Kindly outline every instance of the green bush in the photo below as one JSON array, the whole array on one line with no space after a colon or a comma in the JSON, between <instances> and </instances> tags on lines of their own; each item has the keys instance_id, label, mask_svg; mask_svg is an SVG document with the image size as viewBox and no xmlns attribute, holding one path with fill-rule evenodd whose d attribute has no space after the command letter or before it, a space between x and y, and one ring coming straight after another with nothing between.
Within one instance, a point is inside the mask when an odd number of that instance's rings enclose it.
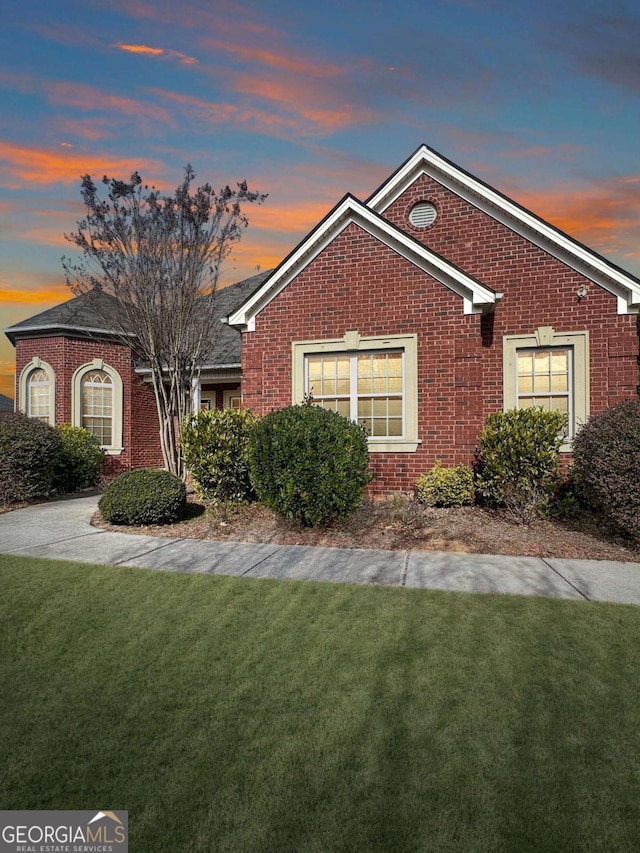
<instances>
[{"instance_id":1,"label":"green bush","mask_svg":"<svg viewBox=\"0 0 640 853\"><path fill-rule=\"evenodd\" d=\"M61 447L61 438L53 428L42 421L30 418L20 413L2 412L0 416L0 500L5 503L32 499L49 495L53 488L53 481L56 459Z\"/></svg>"},{"instance_id":2,"label":"green bush","mask_svg":"<svg viewBox=\"0 0 640 853\"><path fill-rule=\"evenodd\" d=\"M534 407L525 409L494 413L488 416L480 438L476 471L476 492L491 505L505 507L520 521L527 523L538 513L544 510L558 484L559 451L567 425L567 416L563 413Z\"/></svg>"},{"instance_id":3,"label":"green bush","mask_svg":"<svg viewBox=\"0 0 640 853\"><path fill-rule=\"evenodd\" d=\"M66 424L62 424L56 427L56 431L60 437L62 444L56 461L53 486L60 493L68 493L95 486L99 477L105 457L105 453L98 438L87 430L81 427L76 427Z\"/></svg>"},{"instance_id":4,"label":"green bush","mask_svg":"<svg viewBox=\"0 0 640 853\"><path fill-rule=\"evenodd\" d=\"M324 409L308 402L272 412L257 423L251 436L249 451L251 479L258 497L276 512L290 518L299 518L305 526L316 526L348 515L361 504L363 487L370 481L368 448L366 432L363 428L333 411Z\"/></svg>"},{"instance_id":5,"label":"green bush","mask_svg":"<svg viewBox=\"0 0 640 853\"><path fill-rule=\"evenodd\" d=\"M167 471L155 469L139 469L122 474L109 484L99 501L99 509L104 519L109 523L133 525L158 524L175 521L186 508L186 486L179 478Z\"/></svg>"},{"instance_id":6,"label":"green bush","mask_svg":"<svg viewBox=\"0 0 640 853\"><path fill-rule=\"evenodd\" d=\"M473 503L474 497L473 471L469 466L462 464L449 468L443 467L438 459L433 468L418 479L415 485L415 493L418 501L428 506L437 507L459 507Z\"/></svg>"},{"instance_id":7,"label":"green bush","mask_svg":"<svg viewBox=\"0 0 640 853\"><path fill-rule=\"evenodd\" d=\"M619 527L636 536L640 535L640 400L635 399L617 405L591 417L579 430L574 440L572 475L580 491L591 507L600 512Z\"/></svg>"},{"instance_id":8,"label":"green bush","mask_svg":"<svg viewBox=\"0 0 640 853\"><path fill-rule=\"evenodd\" d=\"M237 503L253 498L253 491L249 475L248 452L249 439L257 419L251 411L227 408L200 411L187 418L183 424L181 434L181 447L186 467L199 494L208 500L224 503Z\"/></svg>"}]
</instances>

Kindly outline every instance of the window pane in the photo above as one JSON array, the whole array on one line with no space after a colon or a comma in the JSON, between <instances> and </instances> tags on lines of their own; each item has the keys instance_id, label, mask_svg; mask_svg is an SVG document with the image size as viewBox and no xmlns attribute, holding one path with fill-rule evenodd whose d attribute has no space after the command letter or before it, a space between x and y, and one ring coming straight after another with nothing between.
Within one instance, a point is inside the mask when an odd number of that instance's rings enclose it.
<instances>
[{"instance_id":1,"label":"window pane","mask_svg":"<svg viewBox=\"0 0 640 853\"><path fill-rule=\"evenodd\" d=\"M533 369L533 362L531 353L518 353L518 372L521 374L532 373Z\"/></svg>"},{"instance_id":2,"label":"window pane","mask_svg":"<svg viewBox=\"0 0 640 853\"><path fill-rule=\"evenodd\" d=\"M568 392L568 376L565 372L564 374L552 374L552 391L557 392Z\"/></svg>"},{"instance_id":3,"label":"window pane","mask_svg":"<svg viewBox=\"0 0 640 853\"><path fill-rule=\"evenodd\" d=\"M533 376L529 375L520 375L518 381L518 385L520 393L529 393L533 392Z\"/></svg>"},{"instance_id":4,"label":"window pane","mask_svg":"<svg viewBox=\"0 0 640 853\"><path fill-rule=\"evenodd\" d=\"M536 352L535 355L534 368L536 373L544 373L549 371L549 364L550 356L549 352Z\"/></svg>"},{"instance_id":5,"label":"window pane","mask_svg":"<svg viewBox=\"0 0 640 853\"><path fill-rule=\"evenodd\" d=\"M550 378L548 374L543 375L535 375L535 393L540 394L545 393L549 393L550 389Z\"/></svg>"},{"instance_id":6,"label":"window pane","mask_svg":"<svg viewBox=\"0 0 640 853\"><path fill-rule=\"evenodd\" d=\"M398 437L402 436L402 420L394 418L389 420L389 429L388 434L389 436Z\"/></svg>"},{"instance_id":7,"label":"window pane","mask_svg":"<svg viewBox=\"0 0 640 853\"><path fill-rule=\"evenodd\" d=\"M402 398L391 398L388 402L388 406L389 416L391 417L402 418Z\"/></svg>"}]
</instances>

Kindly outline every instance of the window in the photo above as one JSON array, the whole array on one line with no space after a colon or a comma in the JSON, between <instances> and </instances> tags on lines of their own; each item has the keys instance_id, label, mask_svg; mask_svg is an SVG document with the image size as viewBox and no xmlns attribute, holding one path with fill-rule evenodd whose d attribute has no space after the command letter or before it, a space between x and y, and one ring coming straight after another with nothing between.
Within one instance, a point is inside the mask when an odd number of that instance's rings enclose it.
<instances>
[{"instance_id":1,"label":"window","mask_svg":"<svg viewBox=\"0 0 640 853\"><path fill-rule=\"evenodd\" d=\"M95 370L84 374L82 381L82 414L81 425L98 438L103 446L110 446L112 442L113 410L113 383L111 378L104 370Z\"/></svg>"},{"instance_id":2,"label":"window","mask_svg":"<svg viewBox=\"0 0 640 853\"><path fill-rule=\"evenodd\" d=\"M306 357L306 392L312 395L316 403L350 418L366 428L368 435L374 437L403 437L403 351L328 355L310 355Z\"/></svg>"},{"instance_id":3,"label":"window","mask_svg":"<svg viewBox=\"0 0 640 853\"><path fill-rule=\"evenodd\" d=\"M43 361L38 357L34 357L22 370L19 383L19 395L20 409L31 418L40 420L51 425L55 425L55 373L49 364Z\"/></svg>"},{"instance_id":4,"label":"window","mask_svg":"<svg viewBox=\"0 0 640 853\"><path fill-rule=\"evenodd\" d=\"M415 335L395 335L387 337L364 338L353 330L340 339L300 342L293 343L293 402L301 402L306 394L312 395L315 403L350 418L365 427L369 436L369 447L372 452L414 452L419 443L417 436L417 339Z\"/></svg>"},{"instance_id":5,"label":"window","mask_svg":"<svg viewBox=\"0 0 640 853\"><path fill-rule=\"evenodd\" d=\"M41 420L48 424L50 415L49 396L49 387L50 385L48 375L44 369L40 368L31 373L28 380L28 404L27 411L30 418Z\"/></svg>"},{"instance_id":6,"label":"window","mask_svg":"<svg viewBox=\"0 0 640 853\"><path fill-rule=\"evenodd\" d=\"M576 428L587 420L589 413L589 345L588 332L557 333L550 327L540 327L533 335L507 336L504 340L504 409L539 406L546 410L555 410L565 412L569 420L568 439L560 450L567 451L571 449L570 440L575 434Z\"/></svg>"},{"instance_id":7,"label":"window","mask_svg":"<svg viewBox=\"0 0 640 853\"><path fill-rule=\"evenodd\" d=\"M116 455L122 452L123 394L123 384L119 373L101 359L95 359L90 363L83 365L75 371L72 382L73 406L73 424L85 428L98 437L101 444L108 454Z\"/></svg>"}]
</instances>

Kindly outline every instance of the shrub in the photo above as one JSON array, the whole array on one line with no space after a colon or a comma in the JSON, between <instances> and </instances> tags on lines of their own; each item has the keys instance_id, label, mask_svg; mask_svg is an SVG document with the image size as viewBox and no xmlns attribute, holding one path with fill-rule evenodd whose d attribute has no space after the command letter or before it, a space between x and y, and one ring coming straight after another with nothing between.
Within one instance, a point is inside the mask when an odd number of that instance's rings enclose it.
<instances>
[{"instance_id":1,"label":"shrub","mask_svg":"<svg viewBox=\"0 0 640 853\"><path fill-rule=\"evenodd\" d=\"M95 486L102 469L105 453L98 438L87 430L81 427L75 427L64 423L55 428L61 440L61 448L56 461L53 486L59 493L68 493Z\"/></svg>"},{"instance_id":2,"label":"shrub","mask_svg":"<svg viewBox=\"0 0 640 853\"><path fill-rule=\"evenodd\" d=\"M109 523L137 525L148 524L157 524L175 521L183 511L186 505L186 486L179 478L167 471L155 469L139 469L122 474L109 484L99 501L99 509L104 519Z\"/></svg>"},{"instance_id":3,"label":"shrub","mask_svg":"<svg viewBox=\"0 0 640 853\"><path fill-rule=\"evenodd\" d=\"M473 470L468 466L463 464L449 468L443 467L439 459L432 469L420 477L415 484L415 493L418 501L428 506L439 507L459 507L473 503L474 497Z\"/></svg>"},{"instance_id":4,"label":"shrub","mask_svg":"<svg viewBox=\"0 0 640 853\"><path fill-rule=\"evenodd\" d=\"M249 475L248 448L250 436L257 419L251 411L227 408L200 411L186 419L182 427L181 446L186 466L200 495L208 500L225 503L238 503L254 497Z\"/></svg>"},{"instance_id":5,"label":"shrub","mask_svg":"<svg viewBox=\"0 0 640 853\"><path fill-rule=\"evenodd\" d=\"M348 515L361 504L363 488L370 480L367 438L365 430L345 417L307 402L272 412L256 424L250 440L249 453L251 479L258 497L276 512L290 518L299 518L305 526L316 526Z\"/></svg>"},{"instance_id":6,"label":"shrub","mask_svg":"<svg viewBox=\"0 0 640 853\"><path fill-rule=\"evenodd\" d=\"M619 404L591 417L578 431L573 444L574 463L572 473L581 494L593 508L599 511L618 526L635 536L640 535L640 400L635 399Z\"/></svg>"},{"instance_id":7,"label":"shrub","mask_svg":"<svg viewBox=\"0 0 640 853\"><path fill-rule=\"evenodd\" d=\"M533 408L493 413L487 417L484 429L480 437L477 463L476 490L490 505L506 507L518 520L527 523L544 508L558 484L559 451L568 420L564 413Z\"/></svg>"},{"instance_id":8,"label":"shrub","mask_svg":"<svg viewBox=\"0 0 640 853\"><path fill-rule=\"evenodd\" d=\"M5 503L48 496L52 490L55 462L61 446L61 438L52 427L42 421L30 418L20 413L2 412L0 416L0 500Z\"/></svg>"}]
</instances>

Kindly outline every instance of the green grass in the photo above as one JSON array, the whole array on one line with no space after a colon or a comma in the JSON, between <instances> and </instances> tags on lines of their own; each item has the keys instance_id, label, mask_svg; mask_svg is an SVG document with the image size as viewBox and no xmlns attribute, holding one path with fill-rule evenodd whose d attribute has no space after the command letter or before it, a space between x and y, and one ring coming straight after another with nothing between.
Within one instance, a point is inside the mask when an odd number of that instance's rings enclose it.
<instances>
[{"instance_id":1,"label":"green grass","mask_svg":"<svg viewBox=\"0 0 640 853\"><path fill-rule=\"evenodd\" d=\"M426 851L548 853L636 850L640 836L640 607L513 597L463 595L414 590L181 575L0 556L0 807L7 809L128 809L132 851L304 851Z\"/></svg>"}]
</instances>

